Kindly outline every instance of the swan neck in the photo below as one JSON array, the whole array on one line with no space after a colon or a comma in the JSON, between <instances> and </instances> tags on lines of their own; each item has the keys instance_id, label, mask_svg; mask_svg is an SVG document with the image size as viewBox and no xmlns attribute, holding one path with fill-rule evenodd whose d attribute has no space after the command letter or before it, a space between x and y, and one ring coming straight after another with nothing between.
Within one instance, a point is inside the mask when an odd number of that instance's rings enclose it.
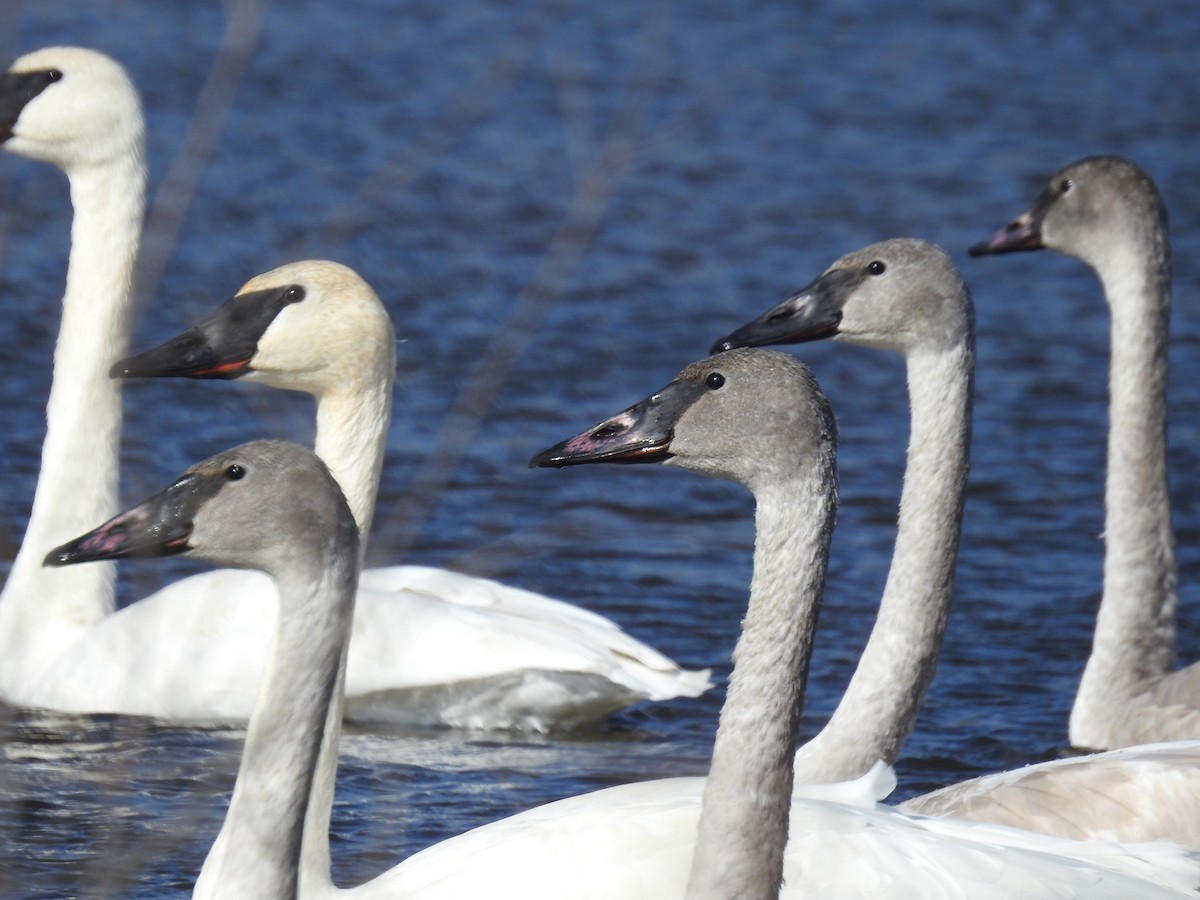
<instances>
[{"instance_id":1,"label":"swan neck","mask_svg":"<svg viewBox=\"0 0 1200 900\"><path fill-rule=\"evenodd\" d=\"M1164 234L1161 228L1146 241L1130 241L1113 251L1098 270L1112 317L1105 515L1105 549L1103 591L1091 653L1072 715L1071 741L1078 746L1101 746L1089 721L1099 709L1119 709L1119 701L1140 695L1174 667L1177 578L1167 470L1167 348L1170 308L1170 274Z\"/></svg>"},{"instance_id":2,"label":"swan neck","mask_svg":"<svg viewBox=\"0 0 1200 900\"><path fill-rule=\"evenodd\" d=\"M880 759L893 764L912 729L934 674L952 602L969 461L974 362L973 342L968 338L945 352L909 354L907 365L911 417L910 436L894 553L875 624L846 692L826 727L797 753L797 777L806 782L834 782L859 777Z\"/></svg>"},{"instance_id":3,"label":"swan neck","mask_svg":"<svg viewBox=\"0 0 1200 900\"><path fill-rule=\"evenodd\" d=\"M348 650L348 642L338 665L332 698L323 728L322 738L314 771L303 830L300 866L300 897L318 897L333 892L331 852L329 839L332 808L335 796L338 755L344 708L344 695Z\"/></svg>"},{"instance_id":4,"label":"swan neck","mask_svg":"<svg viewBox=\"0 0 1200 900\"><path fill-rule=\"evenodd\" d=\"M361 545L364 550L372 524L384 457L391 410L393 361L388 373L370 373L375 376L349 380L318 396L317 425L315 453L324 461L341 487L360 530Z\"/></svg>"},{"instance_id":5,"label":"swan neck","mask_svg":"<svg viewBox=\"0 0 1200 900\"><path fill-rule=\"evenodd\" d=\"M110 364L126 352L132 309L132 282L144 212L145 170L139 150L110 164L73 171L70 183L73 208L72 241L47 413L47 429L30 520L0 604L0 690L12 698L13 677L26 684L33 683L73 639L114 611L112 563L49 569L40 564L47 549L90 529L116 512L117 463L121 422L120 383L107 377Z\"/></svg>"},{"instance_id":6,"label":"swan neck","mask_svg":"<svg viewBox=\"0 0 1200 900\"><path fill-rule=\"evenodd\" d=\"M266 672L248 725L242 758L228 812L203 868L195 889L195 897L296 897L302 877L329 885L328 823L336 764L336 748L342 708L342 675L353 613L357 565L325 557L327 564L294 558L289 573L272 572L280 595L280 608ZM310 809L315 802L326 802L325 810Z\"/></svg>"},{"instance_id":7,"label":"swan neck","mask_svg":"<svg viewBox=\"0 0 1200 900\"><path fill-rule=\"evenodd\" d=\"M687 894L688 898L775 898L780 887L793 776L792 762L813 635L820 606L836 504L834 464L830 456L820 478L795 478L756 492L756 538L750 600L734 656L734 666L720 718L709 775L704 788L703 803Z\"/></svg>"}]
</instances>

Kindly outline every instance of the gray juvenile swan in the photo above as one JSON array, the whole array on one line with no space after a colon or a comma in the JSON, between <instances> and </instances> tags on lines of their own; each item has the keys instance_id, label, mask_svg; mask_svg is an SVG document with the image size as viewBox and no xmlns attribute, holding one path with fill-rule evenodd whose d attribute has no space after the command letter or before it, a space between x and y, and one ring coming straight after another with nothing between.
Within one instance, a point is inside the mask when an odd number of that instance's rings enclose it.
<instances>
[{"instance_id":1,"label":"gray juvenile swan","mask_svg":"<svg viewBox=\"0 0 1200 900\"><path fill-rule=\"evenodd\" d=\"M623 786L561 801L487 825L423 851L368 884L345 891L308 881L301 821L321 815L312 785L319 752L336 741L358 559L357 526L334 481L308 450L257 441L194 467L163 494L48 555L52 565L132 554L194 553L219 564L264 568L279 582L280 609L270 662L250 724L233 800L196 887L196 897L247 898L352 896L446 900L485 896L552 900L619 897L669 900L683 896L694 848L704 778L680 778ZM756 558L772 557L755 575L746 631L780 630L741 641L735 683L722 717L720 765L738 770L716 775L703 803L723 822L746 817L745 794L721 790L720 783L759 781L772 796L765 809L787 804L791 709L799 691L835 508L832 417L806 370L785 355L740 350L693 366L652 398L541 457L548 463L672 457L682 465L754 484L760 507ZM870 803L880 774L862 786L811 788L837 802L792 798L783 897L920 897L954 890L980 900L1015 896L1180 897L1200 876L1200 867L1175 853L1058 842L1056 849L1084 857L1066 858L1028 849L1030 836L1004 829L967 832L943 820L916 822ZM743 897L775 897L779 876L757 866L730 890ZM777 855L788 819L774 813L767 831L752 813L750 827ZM748 743L777 763L767 773L728 752ZM778 704L753 690L754 683L787 685ZM721 877L693 896L729 896ZM710 437L715 422L738 429L721 440ZM766 425L750 406L774 411ZM1149 882L1129 872L1138 872L1180 887Z\"/></svg>"},{"instance_id":2,"label":"gray juvenile swan","mask_svg":"<svg viewBox=\"0 0 1200 900\"><path fill-rule=\"evenodd\" d=\"M903 238L877 243L838 259L815 281L758 318L717 342L715 349L827 339L899 352L906 360L911 408L911 430L894 553L876 622L848 688L829 722L797 755L797 772L801 780L832 781L860 776L877 758L893 764L913 727L935 669L952 598L968 467L974 363L974 314L969 292L948 256L933 243Z\"/></svg>"},{"instance_id":3,"label":"gray juvenile swan","mask_svg":"<svg viewBox=\"0 0 1200 900\"><path fill-rule=\"evenodd\" d=\"M303 826L313 775L327 727L337 729L337 721L327 722L330 706L341 689L344 655L349 640L359 565L358 529L352 514L329 470L309 451L293 444L259 441L219 454L188 470L166 490L89 533L49 552L47 566L135 556L163 556L187 553L219 564L265 571L278 588L279 610L258 700L247 729L241 763L226 819L207 857L195 887L194 897L294 898L298 891Z\"/></svg>"},{"instance_id":4,"label":"gray juvenile swan","mask_svg":"<svg viewBox=\"0 0 1200 900\"><path fill-rule=\"evenodd\" d=\"M722 347L748 343L788 343L825 337L866 346L898 350L906 355L913 417L895 551L877 622L848 689L827 727L797 754L800 771L819 779L852 777L870 765L861 748L892 762L911 729L933 672L951 597L966 475L974 318L968 293L946 255L928 242L900 239L877 244L839 260L816 282L717 344ZM951 816L1016 826L1075 839L1171 840L1200 851L1200 744L1192 746L1149 747L1123 753L1056 761L972 780L899 805L904 812Z\"/></svg>"},{"instance_id":5,"label":"gray juvenile swan","mask_svg":"<svg viewBox=\"0 0 1200 900\"><path fill-rule=\"evenodd\" d=\"M975 255L1050 248L1077 258L1093 268L1101 280L1112 320L1108 443L1105 500L1103 592L1092 647L1070 717L1070 742L1080 748L1106 749L1153 741L1200 738L1200 662L1174 671L1177 574L1167 474L1167 350L1170 303L1170 261L1165 207L1151 179L1134 164L1115 155L1085 158L1056 173L1030 210L970 250Z\"/></svg>"},{"instance_id":6,"label":"gray juvenile swan","mask_svg":"<svg viewBox=\"0 0 1200 900\"><path fill-rule=\"evenodd\" d=\"M975 255L1053 247L1092 266L1101 278L1112 317L1104 585L1092 649L1070 718L1070 741L1078 747L1119 747L1108 752L1050 762L956 784L902 805L908 811L1017 825L1067 836L1145 840L1168 839L1200 852L1200 741L1179 739L1200 737L1200 663L1173 673L1176 579L1166 468L1166 421L1167 333L1170 299L1169 255L1164 204L1149 177L1130 161L1111 156L1086 158L1056 173L1031 209L970 250ZM1152 739L1177 739L1143 746L1123 746Z\"/></svg>"},{"instance_id":7,"label":"gray juvenile swan","mask_svg":"<svg viewBox=\"0 0 1200 900\"><path fill-rule=\"evenodd\" d=\"M115 612L112 565L48 571L38 564L46 549L114 512L121 415L119 383L106 377L110 366L125 352L130 326L130 282L140 240L146 178L142 111L136 89L118 63L90 49L55 47L22 56L0 79L0 139L9 151L61 167L69 179L74 210L71 252L38 485L27 533L0 600L0 697L15 704L84 713L113 712L182 720L245 720L252 708L275 610L270 582L257 573L228 572L175 582L141 603ZM594 721L631 702L703 692L708 686L707 673L685 672L602 617L528 592L453 573L407 567L371 573L376 595L360 604L351 668L351 716L369 720L402 720L430 724L546 730ZM362 411L335 421L341 393L329 387L323 451L340 459L339 473L364 528L369 528L390 407L393 341L386 315L372 293L377 324L371 360L389 369L386 379L363 388ZM450 628L462 653L450 653L428 634ZM239 602L239 590L251 591L257 602ZM373 308L361 304L356 310L368 320ZM409 595L403 603L389 601L403 590ZM512 664L516 644L522 664Z\"/></svg>"}]
</instances>

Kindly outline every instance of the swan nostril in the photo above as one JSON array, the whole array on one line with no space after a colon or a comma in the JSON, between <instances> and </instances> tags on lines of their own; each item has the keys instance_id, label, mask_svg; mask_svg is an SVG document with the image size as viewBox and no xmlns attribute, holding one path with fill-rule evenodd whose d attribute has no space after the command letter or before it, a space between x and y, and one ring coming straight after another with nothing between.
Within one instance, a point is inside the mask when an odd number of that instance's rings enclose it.
<instances>
[{"instance_id":1,"label":"swan nostril","mask_svg":"<svg viewBox=\"0 0 1200 900\"><path fill-rule=\"evenodd\" d=\"M623 426L615 423L606 423L592 432L590 436L594 439L604 439L616 436L625 430Z\"/></svg>"}]
</instances>

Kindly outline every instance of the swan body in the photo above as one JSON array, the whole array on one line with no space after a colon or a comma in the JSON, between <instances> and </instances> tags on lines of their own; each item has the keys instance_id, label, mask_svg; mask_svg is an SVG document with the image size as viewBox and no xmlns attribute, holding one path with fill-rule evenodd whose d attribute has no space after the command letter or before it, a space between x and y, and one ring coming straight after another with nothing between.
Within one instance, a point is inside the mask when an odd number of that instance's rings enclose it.
<instances>
[{"instance_id":1,"label":"swan body","mask_svg":"<svg viewBox=\"0 0 1200 900\"><path fill-rule=\"evenodd\" d=\"M858 777L878 758L893 764L912 729L934 672L952 600L969 458L974 360L974 313L970 294L949 257L941 249L925 241L902 238L877 243L841 257L816 280L780 304L718 341L713 349L808 341L822 338L899 352L906 360L911 408L911 431L894 554L875 625L846 692L826 726L797 752L797 777L807 781L833 781Z\"/></svg>"},{"instance_id":2,"label":"swan body","mask_svg":"<svg viewBox=\"0 0 1200 900\"><path fill-rule=\"evenodd\" d=\"M1173 841L1192 851L1200 851L1200 741L1174 741L1060 759L967 780L902 803L898 809L908 813L990 822L1083 840L1144 841Z\"/></svg>"},{"instance_id":3,"label":"swan body","mask_svg":"<svg viewBox=\"0 0 1200 900\"><path fill-rule=\"evenodd\" d=\"M138 93L118 63L89 49L55 47L22 56L0 80L0 139L7 150L60 166L69 177L74 210L71 251L38 486L26 536L0 600L0 697L14 704L83 713L126 713L189 721L245 721L253 707L276 614L271 580L256 572L215 572L171 584L143 602L115 612L112 564L51 570L39 566L45 550L114 512L121 413L119 383L106 376L126 350L131 316L130 285L140 238L145 193L144 128ZM633 702L702 693L709 685L707 673L686 671L604 619L563 603L481 579L400 568L375 574L356 615L347 713L358 720L546 731L594 722ZM362 316L327 332L346 338L357 323L368 331L375 380L355 379L357 398L291 373L295 388L324 392L318 431L365 531L369 529L389 417L394 341L385 311L360 278L342 266L319 268L333 294L345 285L370 293L370 302L342 304L335 312ZM333 380L339 366L356 368L350 349L340 344L320 373ZM316 362L290 354L292 366ZM265 351L255 361L265 369L270 362Z\"/></svg>"},{"instance_id":4,"label":"swan body","mask_svg":"<svg viewBox=\"0 0 1200 900\"><path fill-rule=\"evenodd\" d=\"M601 617L560 613L546 597L529 603L512 588L479 578L470 588L475 605L452 603L416 588L406 590L361 588L354 627L346 713L352 720L405 722L417 725L550 731L597 721L618 708L648 698L663 699L681 669ZM265 639L275 623L275 589L260 573L220 570L184 579L94 625L72 658L51 669L40 705L75 712L105 710L186 721L238 721L249 717L264 664ZM510 660L523 652L524 668L514 668ZM445 644L462 648L447 659ZM419 584L420 572L404 574Z\"/></svg>"},{"instance_id":5,"label":"swan body","mask_svg":"<svg viewBox=\"0 0 1200 900\"><path fill-rule=\"evenodd\" d=\"M267 674L248 729L243 758L225 821L202 868L194 896L228 898L321 897L353 892L358 897L682 898L694 852L697 821L713 801L712 778L665 779L567 799L482 827L417 854L375 880L349 892L312 882L308 822L336 741L358 563L358 527L334 480L314 455L294 445L255 441L195 466L160 495L49 554L54 566L129 555L163 555L183 551L229 566L259 566L279 584L279 613ZM855 785L780 788L792 823L781 897L1195 897L1189 890L1200 878L1196 861L1165 846L1134 849L1061 843L1078 854L1074 858L1026 848L1028 837L995 826L965 826L986 838L954 833L956 825L941 820L912 820L872 804L895 785L889 769L877 767ZM729 460L698 452L711 431L711 416L693 413L701 446L689 439L686 419L714 371L743 387L746 371L764 359L768 370L800 377L787 393L816 389L798 362L762 351L741 351L685 370L683 384L671 392L685 401L652 426L677 424L670 444L656 441L683 464L717 473ZM804 535L827 552L833 505L832 420L816 394L812 411L799 410L798 423L758 436L775 446L822 422L823 433L810 434L806 468L824 468ZM770 666L749 666L755 676L729 695L718 740L731 747L763 727L747 707L760 703L749 681L765 679L795 682L800 670L780 679ZM777 583L771 591L802 612L786 644L809 633L823 565L814 572L783 562L808 587L799 600ZM644 456L647 444L627 451L615 447L614 430L593 430L580 438ZM765 891L743 891L746 881L720 892L724 896L776 896L779 881ZM765 723L772 745L793 740L773 722ZM771 502L790 522L804 519L790 505ZM763 606L752 601L748 615L764 621ZM772 588L756 568L755 587Z\"/></svg>"},{"instance_id":6,"label":"swan body","mask_svg":"<svg viewBox=\"0 0 1200 900\"><path fill-rule=\"evenodd\" d=\"M1200 738L1200 662L1174 671L1177 574L1167 474L1167 349L1170 303L1170 262L1165 207L1151 179L1133 163L1117 156L1084 158L1055 174L1031 209L970 251L975 255L1048 248L1073 256L1092 267L1100 278L1112 319L1105 519L1105 553L1102 597L1090 654L1070 717L1071 745L1100 750L1155 741Z\"/></svg>"},{"instance_id":7,"label":"swan body","mask_svg":"<svg viewBox=\"0 0 1200 900\"><path fill-rule=\"evenodd\" d=\"M13 704L43 707L58 688L50 672L59 661L71 658L115 607L112 564L69 570L45 570L40 563L45 550L112 514L116 507L117 459L121 422L120 389L106 378L107 367L125 351L131 314L130 289L144 209L146 173L143 152L143 122L138 94L120 66L103 55L84 49L57 47L22 55L0 79L0 140L8 152L59 166L68 175L74 212L71 247L38 482L25 536L0 598L0 697Z\"/></svg>"},{"instance_id":8,"label":"swan body","mask_svg":"<svg viewBox=\"0 0 1200 900\"><path fill-rule=\"evenodd\" d=\"M1196 861L1168 845L1127 846L1046 840L1015 829L908 816L878 804L852 782L841 785L797 785L793 795L780 898L890 898L918 900L940 896L983 900L1018 897L1193 897ZM447 900L471 896L526 897L541 900L682 899L691 861L705 778L666 779L623 785L551 803L473 830L420 852L370 884L379 886L378 897ZM860 780L869 783L890 770L880 767ZM836 793L807 795L812 788L840 788ZM1120 857L1120 872L1108 869Z\"/></svg>"}]
</instances>

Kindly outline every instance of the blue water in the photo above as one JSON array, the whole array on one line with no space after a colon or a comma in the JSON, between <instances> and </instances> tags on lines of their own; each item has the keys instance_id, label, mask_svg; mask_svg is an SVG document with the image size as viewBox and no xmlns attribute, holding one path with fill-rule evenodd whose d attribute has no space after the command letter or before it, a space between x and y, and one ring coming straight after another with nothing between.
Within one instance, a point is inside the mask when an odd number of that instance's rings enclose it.
<instances>
[{"instance_id":1,"label":"blue water","mask_svg":"<svg viewBox=\"0 0 1200 900\"><path fill-rule=\"evenodd\" d=\"M941 242L961 265L978 303L979 350L973 464L957 593L941 667L899 766L899 798L969 775L1051 757L1065 748L1067 713L1088 648L1100 581L1108 319L1096 282L1080 264L1048 254L968 261L964 249L1026 207L1044 175L1087 153L1118 152L1139 161L1157 181L1170 209L1176 284L1171 373L1171 472L1181 573L1180 658L1200 659L1200 343L1199 6L1192 1L986 4L852 0L822 4L691 2L417 2L292 0L242 21L225 112L174 238L156 217L148 247L162 262L134 338L141 347L193 322L253 275L290 259L324 255L357 267L388 303L401 337L401 377L370 562L422 561L500 578L596 609L685 664L726 672L750 576L751 501L743 489L656 467L528 471L528 456L658 388L726 331L808 281L844 252L882 238L909 234ZM0 895L30 897L184 896L218 827L237 763L237 729L193 730L116 717L72 718L6 710L0 722ZM632 710L598 731L564 740L434 733L348 734L333 825L337 879L356 884L435 840L545 800L624 780L704 771L722 694ZM888 567L908 427L901 361L836 345L797 350L812 365L840 415L843 501L805 720L811 733L834 706L865 639ZM7 338L0 370L0 558L10 561L20 542L35 482L71 216L65 180L57 170L0 154L0 304ZM153 190L167 180L226 30L223 4L44 0L0 4L0 56L63 42L96 47L122 60L144 93ZM312 401L241 384L157 383L127 389L123 497L137 500L201 457L255 436L312 439ZM181 564L125 566L121 594L128 601L193 568Z\"/></svg>"}]
</instances>

